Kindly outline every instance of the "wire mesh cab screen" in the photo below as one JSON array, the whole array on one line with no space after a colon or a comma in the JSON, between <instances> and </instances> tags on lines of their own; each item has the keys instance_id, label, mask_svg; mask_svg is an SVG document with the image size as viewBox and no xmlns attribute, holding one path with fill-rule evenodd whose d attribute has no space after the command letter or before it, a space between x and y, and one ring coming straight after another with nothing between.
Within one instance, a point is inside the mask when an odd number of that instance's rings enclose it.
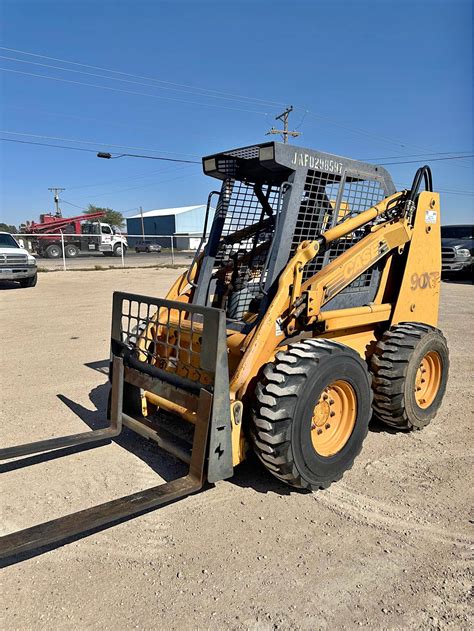
<instances>
[{"instance_id":1,"label":"wire mesh cab screen","mask_svg":"<svg viewBox=\"0 0 474 631\"><path fill-rule=\"evenodd\" d=\"M347 175L343 176L326 173L309 169L305 181L303 194L299 208L292 242L291 255L302 241L315 239L319 234L378 203L386 197L386 193L381 182L377 180L363 179ZM316 257L306 265L303 275L304 282L330 262L360 240L365 234L364 228L353 232L337 241L322 255ZM346 293L370 286L373 268L360 276L346 289Z\"/></svg>"},{"instance_id":2,"label":"wire mesh cab screen","mask_svg":"<svg viewBox=\"0 0 474 631\"><path fill-rule=\"evenodd\" d=\"M324 231L369 208L394 192L395 188L388 173L382 167L332 155L294 147L280 143L267 143L224 152L203 159L204 172L224 181L211 233L210 243L215 245L207 248L206 255L212 262L198 279L207 285L206 304L225 309L228 319L241 320L249 313L257 313L264 290L269 291L302 241L315 239ZM322 255L309 262L304 269L304 282L357 242L367 233L362 228L338 240ZM358 293L357 301L365 304L378 286L378 270L376 266L364 273L342 292L345 296ZM329 304L334 305L340 299L337 295Z\"/></svg>"},{"instance_id":3,"label":"wire mesh cab screen","mask_svg":"<svg viewBox=\"0 0 474 631\"><path fill-rule=\"evenodd\" d=\"M252 301L262 294L262 287L265 280L266 262L273 238L280 194L280 187L263 185L258 189L259 201L253 185L229 179L225 185L228 199L217 207L217 215L223 222L220 242L216 253L213 279L214 305L225 309L230 319L240 319L250 308Z\"/></svg>"}]
</instances>

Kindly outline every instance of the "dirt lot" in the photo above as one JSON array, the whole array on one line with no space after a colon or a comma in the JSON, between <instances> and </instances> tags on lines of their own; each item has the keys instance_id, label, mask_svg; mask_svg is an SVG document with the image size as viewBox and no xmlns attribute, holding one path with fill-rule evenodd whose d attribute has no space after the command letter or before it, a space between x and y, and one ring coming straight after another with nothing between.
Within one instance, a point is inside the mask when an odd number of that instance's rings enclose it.
<instances>
[{"instance_id":1,"label":"dirt lot","mask_svg":"<svg viewBox=\"0 0 474 631\"><path fill-rule=\"evenodd\" d=\"M242 466L231 480L149 514L5 568L3 575L3 629L154 629L334 629L367 626L371 628L473 628L469 616L469 516L470 494L468 429L473 425L472 352L468 338L473 322L473 286L443 283L440 325L448 337L451 354L451 370L447 396L438 417L422 433L392 433L375 424L353 469L338 483L322 493L306 494L292 491L275 481L254 460ZM41 274L36 289L0 291L2 443L7 445L96 427L104 420L107 386L104 371L108 352L112 289L163 295L177 270L113 270L108 271ZM166 479L181 474L182 468L152 445L127 431L114 443L61 458L27 458L31 468L14 468L7 462L2 487L2 528L5 533L155 485L159 474Z\"/></svg>"}]
</instances>

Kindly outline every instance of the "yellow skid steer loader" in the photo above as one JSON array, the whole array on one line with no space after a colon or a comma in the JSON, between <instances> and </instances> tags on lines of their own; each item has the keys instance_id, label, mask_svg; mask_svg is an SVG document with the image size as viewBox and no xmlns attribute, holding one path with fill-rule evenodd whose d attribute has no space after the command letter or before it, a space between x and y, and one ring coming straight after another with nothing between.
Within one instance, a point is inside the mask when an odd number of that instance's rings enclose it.
<instances>
[{"instance_id":1,"label":"yellow skid steer loader","mask_svg":"<svg viewBox=\"0 0 474 631\"><path fill-rule=\"evenodd\" d=\"M210 224L209 239L203 238L189 270L177 279L165 299L118 292L113 297L108 428L2 449L1 458L7 459L116 437L125 425L190 465L186 477L3 537L0 544L1 557L10 557L60 542L149 510L201 489L205 482L213 483L230 477L252 447L268 472L292 487L311 490L324 489L350 469L362 446L372 415L400 430L418 430L427 425L437 412L445 392L449 362L446 341L437 327L441 264L439 195L433 191L430 168L420 167L409 190L396 191L389 173L382 167L317 151L271 142L223 152L203 158L204 173L221 181L221 188L209 195L204 232ZM218 197L214 217L210 217L213 196Z\"/></svg>"}]
</instances>

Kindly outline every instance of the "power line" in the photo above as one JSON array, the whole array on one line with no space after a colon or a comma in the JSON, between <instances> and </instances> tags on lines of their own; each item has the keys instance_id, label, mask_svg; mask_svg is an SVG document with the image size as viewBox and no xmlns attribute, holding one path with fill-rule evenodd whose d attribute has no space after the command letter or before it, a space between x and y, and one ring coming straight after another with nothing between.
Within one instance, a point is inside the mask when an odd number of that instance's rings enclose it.
<instances>
[{"instance_id":1,"label":"power line","mask_svg":"<svg viewBox=\"0 0 474 631\"><path fill-rule=\"evenodd\" d=\"M463 155L444 157L427 159L426 162L439 161L451 160L456 159L456 160L467 159L474 157L474 153L470 155L462 156ZM410 161L391 162L385 163L378 163L382 166L402 164L406 164L419 163L421 160L412 160Z\"/></svg>"},{"instance_id":2,"label":"power line","mask_svg":"<svg viewBox=\"0 0 474 631\"><path fill-rule=\"evenodd\" d=\"M143 96L160 100L165 100L184 103L190 105L194 105L217 108L228 110L245 112L267 116L266 112L220 105L179 99L172 97L168 97L135 91L127 90L119 88L88 83L44 75L5 68L0 68L1 71L13 73L61 82L89 87L92 87L117 92L139 96Z\"/></svg>"},{"instance_id":3,"label":"power line","mask_svg":"<svg viewBox=\"0 0 474 631\"><path fill-rule=\"evenodd\" d=\"M139 125L135 124L131 125L127 122L127 123L109 120L105 121L103 119L87 116L80 116L76 114L46 110L15 105L5 105L4 108L12 109L30 112L35 112L35 114L43 114L47 116L62 117L80 120L97 122L103 125L105 124L129 131L132 129L140 129L156 131L156 125ZM200 155L182 152L174 152L161 150L161 153L173 155L177 155L195 157L200 157Z\"/></svg>"},{"instance_id":4,"label":"power line","mask_svg":"<svg viewBox=\"0 0 474 631\"><path fill-rule=\"evenodd\" d=\"M26 60L19 59L3 55L0 55L0 59L4 59L10 61L38 66L58 70L65 72L71 72L93 77L100 78L112 81L116 81L153 88L165 90L171 90L194 95L206 98L212 98L225 100L243 103L251 105L273 105L260 99L253 100L252 97L236 98L231 96L227 96L211 94L205 94L192 89L185 89L147 83L140 81L135 81L128 79L115 77L68 68ZM243 99L251 99L250 102Z\"/></svg>"},{"instance_id":5,"label":"power line","mask_svg":"<svg viewBox=\"0 0 474 631\"><path fill-rule=\"evenodd\" d=\"M107 192L92 195L90 196L94 198L104 196L111 195L132 190L143 189L157 186L166 183L179 180L185 177L189 179L203 174L199 173L189 174L183 174L176 177L150 183L150 184L134 186ZM188 167L183 167L183 169L190 168Z\"/></svg>"},{"instance_id":6,"label":"power line","mask_svg":"<svg viewBox=\"0 0 474 631\"><path fill-rule=\"evenodd\" d=\"M77 208L83 210L87 210L87 207L85 207L79 206L75 204L61 198L60 201L69 205Z\"/></svg>"},{"instance_id":7,"label":"power line","mask_svg":"<svg viewBox=\"0 0 474 631\"><path fill-rule=\"evenodd\" d=\"M79 151L85 152L96 153L96 150L77 147L64 146L47 143L38 142L15 139L1 138L0 137L0 141L17 143L24 144L42 146L55 148L59 149L63 149Z\"/></svg>"},{"instance_id":8,"label":"power line","mask_svg":"<svg viewBox=\"0 0 474 631\"><path fill-rule=\"evenodd\" d=\"M98 66L71 61L53 57L0 46L0 49L8 51L59 62L103 71L130 77L137 78L164 84L170 86L176 86L180 88L185 88L196 91L197 95L201 92L208 92L228 97L232 97L236 100L241 100L245 102L247 100L263 104L277 106L283 106L286 104L273 101L265 100L254 97L250 97L242 95L237 95L223 91L213 89L203 88L186 84L166 81L161 79L128 73L121 71L105 68ZM204 94L201 96L213 96Z\"/></svg>"},{"instance_id":9,"label":"power line","mask_svg":"<svg viewBox=\"0 0 474 631\"><path fill-rule=\"evenodd\" d=\"M0 141L31 145L48 147L52 148L79 151L93 153L97 153L97 150L77 147L73 147L61 145L57 145L46 143L14 139L0 138ZM440 190L442 192L464 195L472 195L474 192L451 190ZM391 164L404 164L417 163L420 161L417 160L413 161L390 163ZM474 157L474 156L454 156L453 159L460 159ZM122 191L131 190L143 187L139 186L125 189L121 189ZM83 188L81 187L69 187L72 188ZM199 164L201 163L195 162L192 164ZM451 158L442 158L446 160ZM193 175L189 177L195 177ZM115 192L121 192L120 190ZM103 193L99 194L103 196Z\"/></svg>"},{"instance_id":10,"label":"power line","mask_svg":"<svg viewBox=\"0 0 474 631\"><path fill-rule=\"evenodd\" d=\"M149 156L141 154L134 154L113 152L107 155L117 157L134 157L152 159L163 161L196 164L202 164L198 161L171 158L160 156ZM0 133L5 133L9 134L56 140L61 141L75 142L87 144L95 144L99 146L114 147L119 147L119 145L108 145L104 143L95 143L91 141L85 141L69 139L62 139L57 137L53 137L15 132L0 130ZM1 138L0 140L15 142L21 142L24 144L36 144L59 148L72 149L87 151L97 153L97 150L83 149L59 145L55 145L44 143L39 143L28 141L22 141L15 139L9 139ZM157 151L152 149L149 151Z\"/></svg>"},{"instance_id":11,"label":"power line","mask_svg":"<svg viewBox=\"0 0 474 631\"><path fill-rule=\"evenodd\" d=\"M434 188L434 192L457 195L466 196L474 196L474 191L468 191L453 189L438 188L436 185ZM395 182L396 186L400 189L409 189L410 184L403 183L399 182Z\"/></svg>"},{"instance_id":12,"label":"power line","mask_svg":"<svg viewBox=\"0 0 474 631\"><path fill-rule=\"evenodd\" d=\"M128 157L143 158L164 161L184 163L197 164L202 164L198 161L185 160L179 159L162 157L145 155L125 153L121 154L114 154L106 152L98 152L96 156L100 158L111 159L115 159L124 157Z\"/></svg>"},{"instance_id":13,"label":"power line","mask_svg":"<svg viewBox=\"0 0 474 631\"><path fill-rule=\"evenodd\" d=\"M159 79L96 66L67 60L7 47L0 47L1 50L27 55L33 57L45 59L96 70L118 74L124 76L146 80L196 91L212 93L235 98L235 100L241 100L275 106L281 106L285 104L273 101L266 101L258 98L232 94L222 91L212 89L202 88L185 84L169 82ZM353 133L361 134L387 143L401 147L413 147L418 149L425 150L425 148L407 143L396 139L378 134L359 128L352 127L333 119L311 111L298 105L295 109L304 110L303 121L306 115L309 115L344 129ZM37 75L10 70L22 74L28 74L35 76L43 77L43 75ZM103 86L91 86L94 87L103 87L106 89L114 89ZM212 94L202 94L202 96L212 96ZM468 168L466 164L462 164L463 168ZM264 112L253 112L266 115ZM144 95L153 97L154 95ZM297 128L301 127L301 122ZM76 83L82 84L79 82L71 82Z\"/></svg>"},{"instance_id":14,"label":"power line","mask_svg":"<svg viewBox=\"0 0 474 631\"><path fill-rule=\"evenodd\" d=\"M167 173L176 169L176 167L172 167L169 169L155 169L146 173L137 174L120 178L120 180L110 180L106 182L100 182L96 183L73 186L68 187L68 190L74 190L86 188L97 188L114 184L119 183L125 180L130 180L150 177L157 174Z\"/></svg>"},{"instance_id":15,"label":"power line","mask_svg":"<svg viewBox=\"0 0 474 631\"><path fill-rule=\"evenodd\" d=\"M307 110L307 113L315 118L318 118L352 133L357 133L390 144L405 148L410 147L422 151L433 151L430 149L409 143L404 142L396 139L371 132L360 128L352 127L325 116L323 116L314 112ZM469 168L466 164L461 164L465 168Z\"/></svg>"},{"instance_id":16,"label":"power line","mask_svg":"<svg viewBox=\"0 0 474 631\"><path fill-rule=\"evenodd\" d=\"M156 149L145 147L130 146L106 143L95 141L91 141L80 139L74 139L59 137L54 137L46 135L42 135L25 132L16 132L5 130L0 130L0 133L6 133L10 135L22 136L68 142L73 142L83 144L87 144L96 146L109 147L142 151L146 151L154 153L165 153L173 155L185 155L195 157L201 157L196 154L180 154L177 152L171 152L160 149Z\"/></svg>"},{"instance_id":17,"label":"power line","mask_svg":"<svg viewBox=\"0 0 474 631\"><path fill-rule=\"evenodd\" d=\"M470 153L471 149L470 151L457 151L441 152L427 153L417 154L392 156L388 156L372 158L360 158L361 161L374 161L392 159L404 158L419 157L421 158L429 156L439 156L444 155L459 154Z\"/></svg>"}]
</instances>

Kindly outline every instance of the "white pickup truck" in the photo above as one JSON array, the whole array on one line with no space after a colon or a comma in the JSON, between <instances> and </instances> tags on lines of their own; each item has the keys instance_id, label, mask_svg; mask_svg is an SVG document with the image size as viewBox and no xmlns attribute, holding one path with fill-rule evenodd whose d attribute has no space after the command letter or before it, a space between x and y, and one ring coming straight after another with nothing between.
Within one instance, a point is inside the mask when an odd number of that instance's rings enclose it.
<instances>
[{"instance_id":1,"label":"white pickup truck","mask_svg":"<svg viewBox=\"0 0 474 631\"><path fill-rule=\"evenodd\" d=\"M0 232L0 280L17 281L22 288L33 287L37 284L37 266L36 259L18 244L14 237L10 234L5 232Z\"/></svg>"}]
</instances>

